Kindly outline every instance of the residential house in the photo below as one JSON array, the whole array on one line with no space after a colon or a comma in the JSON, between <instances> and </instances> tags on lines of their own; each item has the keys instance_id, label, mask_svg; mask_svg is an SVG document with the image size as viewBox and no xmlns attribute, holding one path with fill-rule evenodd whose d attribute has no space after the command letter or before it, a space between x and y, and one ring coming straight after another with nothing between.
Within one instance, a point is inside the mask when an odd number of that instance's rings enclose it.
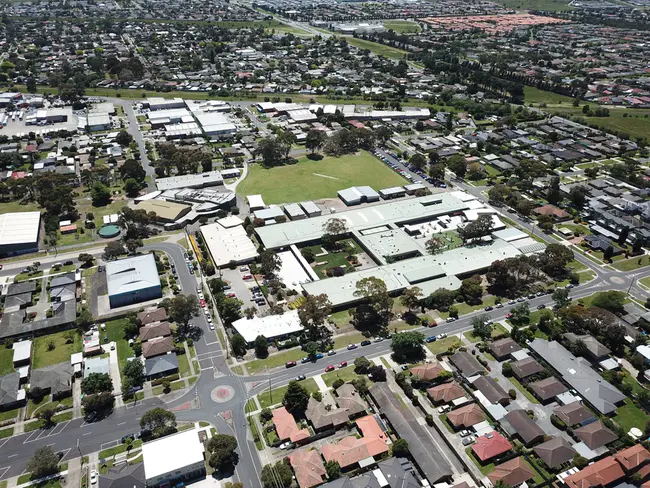
<instances>
[{"instance_id":1,"label":"residential house","mask_svg":"<svg viewBox=\"0 0 650 488\"><path fill-rule=\"evenodd\" d=\"M472 446L472 451L477 458L483 463L491 460L511 450L512 446L506 437L496 431L476 437L475 443Z\"/></svg>"},{"instance_id":2,"label":"residential house","mask_svg":"<svg viewBox=\"0 0 650 488\"><path fill-rule=\"evenodd\" d=\"M542 372L543 368L535 359L531 357L526 358L518 361L514 361L510 363L513 375L519 380L523 380L529 377Z\"/></svg>"},{"instance_id":3,"label":"residential house","mask_svg":"<svg viewBox=\"0 0 650 488\"><path fill-rule=\"evenodd\" d=\"M466 351L459 351L449 357L452 363L460 372L466 378L485 373L485 369L472 354Z\"/></svg>"},{"instance_id":4,"label":"residential house","mask_svg":"<svg viewBox=\"0 0 650 488\"><path fill-rule=\"evenodd\" d=\"M324 445L321 450L322 454L326 461L337 461L342 469L350 469L362 464L366 465L372 460L389 452L388 442L388 437L379 425L373 416L365 416L356 420L357 427L361 431L362 437L358 438L351 436L345 437L338 442Z\"/></svg>"},{"instance_id":5,"label":"residential house","mask_svg":"<svg viewBox=\"0 0 650 488\"><path fill-rule=\"evenodd\" d=\"M173 339L170 335L166 337L159 337L142 343L142 356L146 359L165 354L169 353L175 349Z\"/></svg>"},{"instance_id":6,"label":"residential house","mask_svg":"<svg viewBox=\"0 0 650 488\"><path fill-rule=\"evenodd\" d=\"M137 318L142 326L155 323L160 322L167 320L167 314L165 309L161 307L156 309L146 310L142 312L138 313Z\"/></svg>"},{"instance_id":7,"label":"residential house","mask_svg":"<svg viewBox=\"0 0 650 488\"><path fill-rule=\"evenodd\" d=\"M589 247L591 249L596 251L605 252L610 248L612 249L612 256L618 256L624 252L622 248L608 238L601 235L592 234L584 236L583 240Z\"/></svg>"},{"instance_id":8,"label":"residential house","mask_svg":"<svg viewBox=\"0 0 650 488\"><path fill-rule=\"evenodd\" d=\"M145 359L145 375L150 380L178 373L179 365L177 356L174 354L167 354Z\"/></svg>"},{"instance_id":9,"label":"residential house","mask_svg":"<svg viewBox=\"0 0 650 488\"><path fill-rule=\"evenodd\" d=\"M503 483L505 486L516 487L531 479L535 476L533 470L525 459L521 456L519 456L496 466L492 472L488 476L489 480L495 485L499 482Z\"/></svg>"},{"instance_id":10,"label":"residential house","mask_svg":"<svg viewBox=\"0 0 650 488\"><path fill-rule=\"evenodd\" d=\"M551 400L561 393L568 391L567 387L556 378L554 377L550 377L533 383L528 386L539 399L543 404Z\"/></svg>"},{"instance_id":11,"label":"residential house","mask_svg":"<svg viewBox=\"0 0 650 488\"><path fill-rule=\"evenodd\" d=\"M539 442L543 441L545 434L538 424L532 419L528 415L523 409L517 409L507 413L501 421L501 424L505 431L511 436L519 437L526 447L529 447Z\"/></svg>"},{"instance_id":12,"label":"residential house","mask_svg":"<svg viewBox=\"0 0 650 488\"><path fill-rule=\"evenodd\" d=\"M571 462L574 458L576 453L567 440L561 437L554 437L549 440L535 447L534 450L535 454L551 469L557 469Z\"/></svg>"},{"instance_id":13,"label":"residential house","mask_svg":"<svg viewBox=\"0 0 650 488\"><path fill-rule=\"evenodd\" d=\"M599 341L589 334L581 335L577 335L573 333L566 333L562 335L569 343L573 344L579 341L585 345L588 357L593 362L599 362L608 358L612 351L599 342Z\"/></svg>"},{"instance_id":14,"label":"residential house","mask_svg":"<svg viewBox=\"0 0 650 488\"><path fill-rule=\"evenodd\" d=\"M311 488L322 483L327 473L319 453L316 449L311 450L304 448L293 452L289 457L290 463L294 471L296 480L300 488Z\"/></svg>"},{"instance_id":15,"label":"residential house","mask_svg":"<svg viewBox=\"0 0 650 488\"><path fill-rule=\"evenodd\" d=\"M37 388L41 389L44 394L51 394L55 398L65 397L71 395L72 391L72 380L75 368L68 361L59 363L42 368L36 369L32 371L30 383L32 389Z\"/></svg>"},{"instance_id":16,"label":"residential house","mask_svg":"<svg viewBox=\"0 0 650 488\"><path fill-rule=\"evenodd\" d=\"M570 219L570 214L564 210L557 207L551 204L548 204L543 206L535 208L532 212L539 216L544 215L552 217L557 221L565 221Z\"/></svg>"},{"instance_id":17,"label":"residential house","mask_svg":"<svg viewBox=\"0 0 650 488\"><path fill-rule=\"evenodd\" d=\"M443 403L448 403L466 396L465 390L455 381L441 384L427 389L427 393L429 397L434 404Z\"/></svg>"},{"instance_id":18,"label":"residential house","mask_svg":"<svg viewBox=\"0 0 650 488\"><path fill-rule=\"evenodd\" d=\"M614 457L609 456L584 468L578 472L569 476L564 479L564 483L570 488L584 488L599 487L608 488L626 476L621 466Z\"/></svg>"},{"instance_id":19,"label":"residential house","mask_svg":"<svg viewBox=\"0 0 650 488\"><path fill-rule=\"evenodd\" d=\"M297 424L292 414L287 411L285 407L280 407L272 411L273 416L272 421L275 427L279 440L284 441L290 440L291 442L298 443L310 437L309 431L306 429L300 429Z\"/></svg>"},{"instance_id":20,"label":"residential house","mask_svg":"<svg viewBox=\"0 0 650 488\"><path fill-rule=\"evenodd\" d=\"M495 404L508 405L510 402L510 398L507 392L490 376L481 376L472 383L473 385L490 403Z\"/></svg>"},{"instance_id":21,"label":"residential house","mask_svg":"<svg viewBox=\"0 0 650 488\"><path fill-rule=\"evenodd\" d=\"M490 343L489 348L492 354L497 360L502 361L511 357L511 354L521 350L521 348L512 338L508 337Z\"/></svg>"},{"instance_id":22,"label":"residential house","mask_svg":"<svg viewBox=\"0 0 650 488\"><path fill-rule=\"evenodd\" d=\"M367 405L364 399L359 394L355 388L351 383L346 383L335 390L336 396L336 401L340 409L345 409L349 418L352 419L362 414L366 413Z\"/></svg>"},{"instance_id":23,"label":"residential house","mask_svg":"<svg viewBox=\"0 0 650 488\"><path fill-rule=\"evenodd\" d=\"M171 335L171 330L169 322L158 322L156 323L151 323L144 326L140 327L139 334L139 338L143 343L150 340L160 337L166 337Z\"/></svg>"},{"instance_id":24,"label":"residential house","mask_svg":"<svg viewBox=\"0 0 650 488\"><path fill-rule=\"evenodd\" d=\"M446 371L438 362L431 362L413 367L410 371L411 376L416 377L422 382L427 383L433 382L437 379L440 374Z\"/></svg>"},{"instance_id":25,"label":"residential house","mask_svg":"<svg viewBox=\"0 0 650 488\"><path fill-rule=\"evenodd\" d=\"M595 450L608 444L618 439L618 436L604 425L601 421L596 421L579 428L573 431L574 435L580 439L590 450Z\"/></svg>"},{"instance_id":26,"label":"residential house","mask_svg":"<svg viewBox=\"0 0 650 488\"><path fill-rule=\"evenodd\" d=\"M310 396L305 416L316 432L331 429L335 429L347 423L349 419L346 409L336 408L330 408L334 406L329 405L322 401L318 401Z\"/></svg>"},{"instance_id":27,"label":"residential house","mask_svg":"<svg viewBox=\"0 0 650 488\"><path fill-rule=\"evenodd\" d=\"M475 402L451 411L447 414L447 419L452 426L457 430L468 428L487 419L486 418L484 412Z\"/></svg>"},{"instance_id":28,"label":"residential house","mask_svg":"<svg viewBox=\"0 0 650 488\"><path fill-rule=\"evenodd\" d=\"M641 478L644 479L650 474L650 453L641 443L615 453L615 459L620 463L628 477L634 476L637 472Z\"/></svg>"},{"instance_id":29,"label":"residential house","mask_svg":"<svg viewBox=\"0 0 650 488\"><path fill-rule=\"evenodd\" d=\"M555 408L553 412L562 422L569 427L586 424L594 419L594 414L584 407L583 403L577 401Z\"/></svg>"},{"instance_id":30,"label":"residential house","mask_svg":"<svg viewBox=\"0 0 650 488\"><path fill-rule=\"evenodd\" d=\"M100 474L98 484L98 488L146 488L146 480L144 470L144 463L131 464L126 462L118 466L109 468L105 474Z\"/></svg>"},{"instance_id":31,"label":"residential house","mask_svg":"<svg viewBox=\"0 0 650 488\"><path fill-rule=\"evenodd\" d=\"M12 410L25 404L26 394L25 390L20 387L20 373L16 372L13 372L0 377L0 411Z\"/></svg>"}]
</instances>

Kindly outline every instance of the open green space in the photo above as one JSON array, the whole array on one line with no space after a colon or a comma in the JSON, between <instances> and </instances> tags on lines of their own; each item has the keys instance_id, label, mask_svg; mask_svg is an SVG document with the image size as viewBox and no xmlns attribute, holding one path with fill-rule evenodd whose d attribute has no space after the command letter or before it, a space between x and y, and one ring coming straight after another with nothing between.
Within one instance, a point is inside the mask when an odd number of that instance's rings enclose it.
<instances>
[{"instance_id":1,"label":"open green space","mask_svg":"<svg viewBox=\"0 0 650 488\"><path fill-rule=\"evenodd\" d=\"M83 347L82 344L81 335L75 330L67 330L35 338L33 344L34 349L33 358L33 368L36 369L63 362L69 362L71 354L82 351Z\"/></svg>"},{"instance_id":2,"label":"open green space","mask_svg":"<svg viewBox=\"0 0 650 488\"><path fill-rule=\"evenodd\" d=\"M177 355L177 356L179 367L179 374L181 377L185 377L190 376L191 372L190 371L189 362L187 356L188 355L182 354Z\"/></svg>"},{"instance_id":3,"label":"open green space","mask_svg":"<svg viewBox=\"0 0 650 488\"><path fill-rule=\"evenodd\" d=\"M362 39L344 36L345 40L351 45L355 46L360 49L365 49L370 51L379 56L383 56L390 59L403 59L407 53L406 51L382 44Z\"/></svg>"},{"instance_id":4,"label":"open green space","mask_svg":"<svg viewBox=\"0 0 650 488\"><path fill-rule=\"evenodd\" d=\"M580 299L586 308L591 307L594 300L603 293L606 293L604 292L598 292L583 298L581 299ZM622 300L624 304L629 302L630 301L628 297L626 297Z\"/></svg>"},{"instance_id":5,"label":"open green space","mask_svg":"<svg viewBox=\"0 0 650 488\"><path fill-rule=\"evenodd\" d=\"M346 382L352 381L357 378L361 376L354 372L354 367L351 362L350 365L346 367L334 370L328 373L325 373L321 376L323 380L328 387L331 387L337 379L341 379Z\"/></svg>"},{"instance_id":6,"label":"open green space","mask_svg":"<svg viewBox=\"0 0 650 488\"><path fill-rule=\"evenodd\" d=\"M561 223L563 224L558 224L557 228L566 228L573 232L575 234L576 232L580 234L581 235L587 235L591 234L591 232L587 226L579 224L569 224Z\"/></svg>"},{"instance_id":7,"label":"open green space","mask_svg":"<svg viewBox=\"0 0 650 488\"><path fill-rule=\"evenodd\" d=\"M427 348L434 354L439 354L445 352L447 352L450 347L458 347L462 344L458 337L452 336L426 344Z\"/></svg>"},{"instance_id":8,"label":"open green space","mask_svg":"<svg viewBox=\"0 0 650 488\"><path fill-rule=\"evenodd\" d=\"M266 204L275 204L314 200L330 197L336 197L339 190L357 185L368 185L377 190L393 186L401 186L407 181L365 150L355 154L342 156L338 158L326 157L319 161L314 161L305 157L299 158L297 163L273 168L265 168L257 163L249 166L248 176L237 186L237 192L242 195L261 194Z\"/></svg>"},{"instance_id":9,"label":"open green space","mask_svg":"<svg viewBox=\"0 0 650 488\"><path fill-rule=\"evenodd\" d=\"M265 391L257 396L257 398L261 408L266 408L281 403L289 385L286 385L281 387ZM300 382L300 383L310 394L320 390L312 377L307 379Z\"/></svg>"},{"instance_id":10,"label":"open green space","mask_svg":"<svg viewBox=\"0 0 650 488\"><path fill-rule=\"evenodd\" d=\"M365 339L362 333L355 333L349 334L339 336L334 339L334 349L340 349L346 347L351 344L355 343L357 344Z\"/></svg>"},{"instance_id":11,"label":"open green space","mask_svg":"<svg viewBox=\"0 0 650 488\"><path fill-rule=\"evenodd\" d=\"M109 342L115 342L118 356L118 360L120 372L121 373L125 366L128 358L134 356L133 350L126 339L124 330L128 322L127 318L122 318L106 322L106 335L108 336ZM179 361L179 368L180 366L180 359Z\"/></svg>"},{"instance_id":12,"label":"open green space","mask_svg":"<svg viewBox=\"0 0 650 488\"><path fill-rule=\"evenodd\" d=\"M648 416L629 399L626 399L624 406L618 408L616 414L613 419L622 427L625 432L629 432L631 428L635 427L643 431L648 420Z\"/></svg>"},{"instance_id":13,"label":"open green space","mask_svg":"<svg viewBox=\"0 0 650 488\"><path fill-rule=\"evenodd\" d=\"M498 3L506 7L518 10L532 10L555 11L561 11L574 10L570 5L568 0L497 0Z\"/></svg>"},{"instance_id":14,"label":"open green space","mask_svg":"<svg viewBox=\"0 0 650 488\"><path fill-rule=\"evenodd\" d=\"M603 130L622 132L628 134L631 140L639 137L646 137L650 130L650 109L641 109L619 108L608 106L602 106L610 110L610 117L585 117L582 111L583 104L578 107L574 107L569 104L563 104L562 106L550 107L543 110L556 114L561 114L565 113L577 117L582 117L588 125L594 124ZM588 104L593 111L600 106L594 104Z\"/></svg>"},{"instance_id":15,"label":"open green space","mask_svg":"<svg viewBox=\"0 0 650 488\"><path fill-rule=\"evenodd\" d=\"M384 20L382 22L385 28L386 29L390 29L398 33L419 33L421 30L420 26L416 22L404 20Z\"/></svg>"},{"instance_id":16,"label":"open green space","mask_svg":"<svg viewBox=\"0 0 650 488\"><path fill-rule=\"evenodd\" d=\"M265 359L257 359L246 363L246 368L250 375L251 374L258 373L268 368L269 369L285 365L289 361L298 361L307 355L305 352L298 348L272 355Z\"/></svg>"},{"instance_id":17,"label":"open green space","mask_svg":"<svg viewBox=\"0 0 650 488\"><path fill-rule=\"evenodd\" d=\"M524 89L524 99L526 104L535 103L535 104L544 103L548 105L555 104L561 104L571 108L572 101L574 100L570 97L539 89L535 87L525 86ZM506 0L514 3L521 2L521 0Z\"/></svg>"},{"instance_id":18,"label":"open green space","mask_svg":"<svg viewBox=\"0 0 650 488\"><path fill-rule=\"evenodd\" d=\"M496 296L492 295L488 295L483 297L482 303L474 305L471 305L464 302L458 302L453 305L458 311L459 315L464 315L484 308L489 305L490 306L494 306L496 302ZM449 312L439 312L441 317L445 319L449 317Z\"/></svg>"},{"instance_id":19,"label":"open green space","mask_svg":"<svg viewBox=\"0 0 650 488\"><path fill-rule=\"evenodd\" d=\"M259 419L259 416L253 417L248 416L248 423L251 430L256 447L257 450L260 451L264 449L264 444L262 443L261 436L259 432L257 420L255 419Z\"/></svg>"},{"instance_id":20,"label":"open green space","mask_svg":"<svg viewBox=\"0 0 650 488\"><path fill-rule=\"evenodd\" d=\"M0 376L8 374L14 371L13 364L13 349L5 347L0 347Z\"/></svg>"},{"instance_id":21,"label":"open green space","mask_svg":"<svg viewBox=\"0 0 650 488\"><path fill-rule=\"evenodd\" d=\"M636 270L642 267L650 265L650 256L644 254L643 256L631 258L632 259L625 259L615 262L612 266L617 269L621 271L631 271Z\"/></svg>"}]
</instances>

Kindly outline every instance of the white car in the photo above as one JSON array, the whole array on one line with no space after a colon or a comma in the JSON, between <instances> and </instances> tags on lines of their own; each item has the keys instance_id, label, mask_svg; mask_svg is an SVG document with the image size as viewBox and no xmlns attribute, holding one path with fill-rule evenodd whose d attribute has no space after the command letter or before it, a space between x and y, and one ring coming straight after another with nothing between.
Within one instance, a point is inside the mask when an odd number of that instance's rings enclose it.
<instances>
[{"instance_id":1,"label":"white car","mask_svg":"<svg viewBox=\"0 0 650 488\"><path fill-rule=\"evenodd\" d=\"M292 446L292 442L289 442L289 441L279 445L280 449L284 450L288 449Z\"/></svg>"},{"instance_id":2,"label":"white car","mask_svg":"<svg viewBox=\"0 0 650 488\"><path fill-rule=\"evenodd\" d=\"M467 430L461 430L459 433L460 437L466 437L470 435L471 435L471 431Z\"/></svg>"},{"instance_id":3,"label":"white car","mask_svg":"<svg viewBox=\"0 0 650 488\"><path fill-rule=\"evenodd\" d=\"M93 485L97 484L98 478L98 473L96 470L92 470L91 473L90 479L91 485Z\"/></svg>"},{"instance_id":4,"label":"white car","mask_svg":"<svg viewBox=\"0 0 650 488\"><path fill-rule=\"evenodd\" d=\"M204 300L205 299L204 294L200 291L198 294L200 300Z\"/></svg>"},{"instance_id":5,"label":"white car","mask_svg":"<svg viewBox=\"0 0 650 488\"><path fill-rule=\"evenodd\" d=\"M437 336L437 340L439 340L443 339L447 337L447 334L446 333L442 333Z\"/></svg>"},{"instance_id":6,"label":"white car","mask_svg":"<svg viewBox=\"0 0 650 488\"><path fill-rule=\"evenodd\" d=\"M213 324L211 322L209 325L210 330L215 330L215 328Z\"/></svg>"},{"instance_id":7,"label":"white car","mask_svg":"<svg viewBox=\"0 0 650 488\"><path fill-rule=\"evenodd\" d=\"M202 291L202 286L199 284L196 289L198 293L201 293Z\"/></svg>"},{"instance_id":8,"label":"white car","mask_svg":"<svg viewBox=\"0 0 650 488\"><path fill-rule=\"evenodd\" d=\"M443 405L437 409L438 413L441 414L446 412L450 410L450 407L447 405Z\"/></svg>"},{"instance_id":9,"label":"white car","mask_svg":"<svg viewBox=\"0 0 650 488\"><path fill-rule=\"evenodd\" d=\"M379 336L374 338L374 342L377 343L381 342L385 339L383 337Z\"/></svg>"}]
</instances>

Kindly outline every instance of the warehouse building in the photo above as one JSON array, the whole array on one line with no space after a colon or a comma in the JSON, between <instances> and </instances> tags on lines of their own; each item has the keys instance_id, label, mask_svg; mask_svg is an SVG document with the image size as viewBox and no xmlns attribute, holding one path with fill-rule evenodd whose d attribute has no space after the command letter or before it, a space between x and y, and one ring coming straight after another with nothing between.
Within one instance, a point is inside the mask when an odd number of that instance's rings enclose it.
<instances>
[{"instance_id":1,"label":"warehouse building","mask_svg":"<svg viewBox=\"0 0 650 488\"><path fill-rule=\"evenodd\" d=\"M156 179L156 183L157 189L163 191L172 189L189 188L201 188L213 186L223 185L223 178L218 170L197 174L190 174Z\"/></svg>"},{"instance_id":2,"label":"warehouse building","mask_svg":"<svg viewBox=\"0 0 650 488\"><path fill-rule=\"evenodd\" d=\"M206 135L215 136L229 136L235 134L237 130L237 128L228 115L220 112L195 112L194 115Z\"/></svg>"},{"instance_id":3,"label":"warehouse building","mask_svg":"<svg viewBox=\"0 0 650 488\"><path fill-rule=\"evenodd\" d=\"M143 103L144 106L149 108L151 111L155 111L171 109L176 109L185 108L186 104L182 98L167 99L160 97L152 97L146 99Z\"/></svg>"},{"instance_id":4,"label":"warehouse building","mask_svg":"<svg viewBox=\"0 0 650 488\"><path fill-rule=\"evenodd\" d=\"M142 450L146 484L149 488L161 486L182 486L185 482L204 477L206 473L205 469L204 446L200 439L198 429L193 429L167 436L153 441L147 442L142 445Z\"/></svg>"},{"instance_id":5,"label":"warehouse building","mask_svg":"<svg viewBox=\"0 0 650 488\"><path fill-rule=\"evenodd\" d=\"M4 257L33 252L37 252L39 247L40 223L40 212L35 211L33 212L18 212L8 213L0 215L0 257Z\"/></svg>"},{"instance_id":6,"label":"warehouse building","mask_svg":"<svg viewBox=\"0 0 650 488\"><path fill-rule=\"evenodd\" d=\"M292 220L298 220L306 218L307 216L301 207L297 203L293 203L284 206L284 210L288 217Z\"/></svg>"},{"instance_id":7,"label":"warehouse building","mask_svg":"<svg viewBox=\"0 0 650 488\"><path fill-rule=\"evenodd\" d=\"M322 210L312 201L304 201L306 202L301 202L300 205L305 212L309 217L321 216L322 214Z\"/></svg>"},{"instance_id":8,"label":"warehouse building","mask_svg":"<svg viewBox=\"0 0 650 488\"><path fill-rule=\"evenodd\" d=\"M238 264L251 262L259 255L255 245L246 233L241 221L237 225L231 226L227 219L221 219L216 223L201 226L200 229L213 261L216 266L227 266L232 260Z\"/></svg>"},{"instance_id":9,"label":"warehouse building","mask_svg":"<svg viewBox=\"0 0 650 488\"><path fill-rule=\"evenodd\" d=\"M369 186L361 186L357 187L352 187L338 191L338 196L345 204L349 206L379 201L380 195L373 189Z\"/></svg>"},{"instance_id":10,"label":"warehouse building","mask_svg":"<svg viewBox=\"0 0 650 488\"><path fill-rule=\"evenodd\" d=\"M167 201L165 200L151 199L142 201L134 205L133 208L137 210L144 210L148 213L153 212L155 213L157 222L164 223L171 223L176 221L189 213L192 207L184 204Z\"/></svg>"},{"instance_id":11,"label":"warehouse building","mask_svg":"<svg viewBox=\"0 0 650 488\"><path fill-rule=\"evenodd\" d=\"M162 297L162 291L161 284L153 254L146 254L108 262L106 266L106 278L110 307L115 308L156 299Z\"/></svg>"}]
</instances>

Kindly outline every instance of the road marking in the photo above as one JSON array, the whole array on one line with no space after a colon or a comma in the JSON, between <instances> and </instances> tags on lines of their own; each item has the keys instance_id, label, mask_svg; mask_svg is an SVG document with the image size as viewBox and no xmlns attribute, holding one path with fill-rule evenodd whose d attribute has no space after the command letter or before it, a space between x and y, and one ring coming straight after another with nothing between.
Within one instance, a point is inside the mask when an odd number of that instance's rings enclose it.
<instances>
[{"instance_id":1,"label":"road marking","mask_svg":"<svg viewBox=\"0 0 650 488\"><path fill-rule=\"evenodd\" d=\"M123 422L116 424L119 426L127 424L125 423L127 422Z\"/></svg>"},{"instance_id":2,"label":"road marking","mask_svg":"<svg viewBox=\"0 0 650 488\"><path fill-rule=\"evenodd\" d=\"M2 473L0 475L0 479L2 479L11 467L12 466L8 466L6 467L0 468L0 470Z\"/></svg>"},{"instance_id":3,"label":"road marking","mask_svg":"<svg viewBox=\"0 0 650 488\"><path fill-rule=\"evenodd\" d=\"M52 444L47 444L46 447L53 446L57 444L55 443L50 443Z\"/></svg>"},{"instance_id":4,"label":"road marking","mask_svg":"<svg viewBox=\"0 0 650 488\"><path fill-rule=\"evenodd\" d=\"M118 445L118 440L114 440L101 444L100 449L100 450L104 450L108 448L113 447Z\"/></svg>"},{"instance_id":5,"label":"road marking","mask_svg":"<svg viewBox=\"0 0 650 488\"><path fill-rule=\"evenodd\" d=\"M18 454L15 454L8 456L9 459L14 457L18 456Z\"/></svg>"},{"instance_id":6,"label":"road marking","mask_svg":"<svg viewBox=\"0 0 650 488\"><path fill-rule=\"evenodd\" d=\"M83 433L82 436L86 436L91 434L91 432L86 432L88 433Z\"/></svg>"},{"instance_id":7,"label":"road marking","mask_svg":"<svg viewBox=\"0 0 650 488\"><path fill-rule=\"evenodd\" d=\"M201 372L202 371L213 369L213 367L212 366L208 366L210 367L201 368Z\"/></svg>"}]
</instances>

